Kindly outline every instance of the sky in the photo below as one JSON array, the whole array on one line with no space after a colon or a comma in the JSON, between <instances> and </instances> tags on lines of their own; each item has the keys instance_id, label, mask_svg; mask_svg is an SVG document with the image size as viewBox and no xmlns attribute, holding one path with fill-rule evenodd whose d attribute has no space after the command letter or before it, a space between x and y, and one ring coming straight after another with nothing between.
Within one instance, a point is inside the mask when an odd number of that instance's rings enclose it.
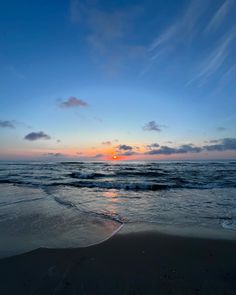
<instances>
[{"instance_id":1,"label":"sky","mask_svg":"<svg viewBox=\"0 0 236 295\"><path fill-rule=\"evenodd\" d=\"M86 160L110 160L115 156L121 160L222 159L236 159L236 0L147 0L143 1L55 0L21 1L13 0L1 2L0 18L0 160L32 159L57 160L71 159Z\"/></svg>"}]
</instances>

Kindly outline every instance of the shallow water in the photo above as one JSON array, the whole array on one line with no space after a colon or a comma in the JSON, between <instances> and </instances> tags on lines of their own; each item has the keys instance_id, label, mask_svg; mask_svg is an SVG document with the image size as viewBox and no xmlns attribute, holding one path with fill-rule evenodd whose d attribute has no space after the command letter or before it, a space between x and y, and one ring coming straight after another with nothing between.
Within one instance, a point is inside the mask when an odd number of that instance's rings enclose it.
<instances>
[{"instance_id":1,"label":"shallow water","mask_svg":"<svg viewBox=\"0 0 236 295\"><path fill-rule=\"evenodd\" d=\"M40 247L74 247L85 246L99 242L107 238L120 228L121 224L154 224L179 228L200 228L220 232L224 231L236 236L236 161L221 161L217 162L66 162L56 163L22 162L0 163L0 232L1 236L0 255L4 256L24 252Z\"/></svg>"}]
</instances>

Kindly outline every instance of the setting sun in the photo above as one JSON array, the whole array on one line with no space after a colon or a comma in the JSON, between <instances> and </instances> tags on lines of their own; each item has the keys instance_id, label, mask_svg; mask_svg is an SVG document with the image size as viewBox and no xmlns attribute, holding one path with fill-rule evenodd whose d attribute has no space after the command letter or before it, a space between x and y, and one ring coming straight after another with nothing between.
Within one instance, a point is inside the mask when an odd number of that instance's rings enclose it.
<instances>
[{"instance_id":1,"label":"setting sun","mask_svg":"<svg viewBox=\"0 0 236 295\"><path fill-rule=\"evenodd\" d=\"M114 160L118 160L118 156L115 155L111 158Z\"/></svg>"}]
</instances>

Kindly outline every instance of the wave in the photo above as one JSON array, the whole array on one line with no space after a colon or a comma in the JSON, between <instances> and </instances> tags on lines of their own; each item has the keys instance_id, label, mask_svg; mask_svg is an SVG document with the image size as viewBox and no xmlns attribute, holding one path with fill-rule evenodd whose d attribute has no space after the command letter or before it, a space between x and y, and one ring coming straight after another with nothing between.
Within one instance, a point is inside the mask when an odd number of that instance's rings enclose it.
<instances>
[{"instance_id":1,"label":"wave","mask_svg":"<svg viewBox=\"0 0 236 295\"><path fill-rule=\"evenodd\" d=\"M64 206L71 208L74 208L84 214L87 214L104 219L105 219L117 222L121 224L123 224L123 222L121 218L117 215L116 217L101 212L97 212L89 210L84 207L81 206L79 207L71 201L60 198L58 196L54 196L54 200L61 205Z\"/></svg>"},{"instance_id":2,"label":"wave","mask_svg":"<svg viewBox=\"0 0 236 295\"><path fill-rule=\"evenodd\" d=\"M64 165L66 166L67 165L74 165L83 164L86 162L78 161L79 162L73 161L68 161L66 162L60 162L57 164Z\"/></svg>"},{"instance_id":3,"label":"wave","mask_svg":"<svg viewBox=\"0 0 236 295\"><path fill-rule=\"evenodd\" d=\"M53 197L55 198L53 199L61 205L63 205L67 207L73 208L77 208L77 206L72 202L67 200L63 200L58 197Z\"/></svg>"},{"instance_id":4,"label":"wave","mask_svg":"<svg viewBox=\"0 0 236 295\"><path fill-rule=\"evenodd\" d=\"M113 182L85 181L79 181L77 182L69 183L66 185L77 187L97 188L114 189L133 190L150 190L152 191L163 190L171 188L169 185L165 184L145 183L123 183Z\"/></svg>"},{"instance_id":5,"label":"wave","mask_svg":"<svg viewBox=\"0 0 236 295\"><path fill-rule=\"evenodd\" d=\"M236 220L224 220L221 224L224 229L235 230L236 230Z\"/></svg>"},{"instance_id":6,"label":"wave","mask_svg":"<svg viewBox=\"0 0 236 295\"><path fill-rule=\"evenodd\" d=\"M223 220L228 222L228 221L232 220L232 217L226 216L204 216L202 217L206 219L219 220Z\"/></svg>"},{"instance_id":7,"label":"wave","mask_svg":"<svg viewBox=\"0 0 236 295\"><path fill-rule=\"evenodd\" d=\"M168 175L164 172L159 172L149 171L145 172L130 170L131 169L126 170L125 168L125 171L115 172L110 173L106 173L86 172L72 172L70 175L70 177L74 178L83 179L92 179L106 177L143 177L147 178L148 177L162 177Z\"/></svg>"},{"instance_id":8,"label":"wave","mask_svg":"<svg viewBox=\"0 0 236 295\"><path fill-rule=\"evenodd\" d=\"M111 181L93 181L91 181L90 178L74 182L63 182L65 183L55 182L48 185L51 186L56 186L63 185L81 188L90 188L113 189L122 190L145 191L154 191L174 189L197 189L201 190L208 189L215 189L226 188L226 186L222 184L212 183L202 184L204 183L193 183L182 180L174 181L170 181L173 179L169 179L169 181L156 183L154 182L134 182L131 178L130 181L126 180L126 182L121 182L113 180ZM230 184L227 188L235 188L235 185Z\"/></svg>"},{"instance_id":9,"label":"wave","mask_svg":"<svg viewBox=\"0 0 236 295\"><path fill-rule=\"evenodd\" d=\"M113 176L110 174L97 173L93 172L72 172L70 175L70 177L74 178L87 179L101 178L102 177Z\"/></svg>"},{"instance_id":10,"label":"wave","mask_svg":"<svg viewBox=\"0 0 236 295\"><path fill-rule=\"evenodd\" d=\"M157 183L155 180L150 178L150 180L145 182L145 179L142 178L143 182L138 182L138 178L129 178L124 181L119 180L114 177L108 181L106 178L110 178L113 176L110 174L94 173L79 173L70 177L79 180L77 181L71 181L71 178L65 179L59 178L58 181L54 181L57 179L53 179L45 181L41 180L40 182L36 179L32 179L32 181L25 180L5 179L0 179L0 184L9 184L30 187L39 187L45 189L46 187L65 186L69 186L81 188L93 188L125 190L142 191L154 191L174 189L197 189L201 190L208 189L233 188L236 188L236 184L231 182L225 183L218 183L214 182L208 183L196 183L180 178L159 179Z\"/></svg>"},{"instance_id":11,"label":"wave","mask_svg":"<svg viewBox=\"0 0 236 295\"><path fill-rule=\"evenodd\" d=\"M226 188L236 188L236 171L234 166L236 162L233 160L230 162L225 163L212 162L208 163L204 162L195 163L191 162L153 163L120 163L112 164L109 162L89 162L73 161L54 163L27 163L28 167L10 167L11 163L5 164L3 173L0 170L0 184L9 184L42 188L61 185L85 188L121 189L128 190L148 190L152 191L174 189L203 189Z\"/></svg>"},{"instance_id":12,"label":"wave","mask_svg":"<svg viewBox=\"0 0 236 295\"><path fill-rule=\"evenodd\" d=\"M25 199L16 201L8 202L0 202L0 207L8 206L20 203L25 203L32 202L44 199L44 197L38 197L40 198L28 199L27 200Z\"/></svg>"},{"instance_id":13,"label":"wave","mask_svg":"<svg viewBox=\"0 0 236 295\"><path fill-rule=\"evenodd\" d=\"M0 179L0 184L6 184L13 183L13 181L2 179Z\"/></svg>"},{"instance_id":14,"label":"wave","mask_svg":"<svg viewBox=\"0 0 236 295\"><path fill-rule=\"evenodd\" d=\"M27 181L16 180L6 179L0 179L0 184L9 184L24 185L30 185L31 183Z\"/></svg>"},{"instance_id":15,"label":"wave","mask_svg":"<svg viewBox=\"0 0 236 295\"><path fill-rule=\"evenodd\" d=\"M132 176L137 177L135 176L146 177L157 177L164 176L168 175L164 172L156 171L143 171L145 172L139 171L131 171L127 170L129 171L117 172L116 171L116 175L119 176L123 176L127 177Z\"/></svg>"}]
</instances>

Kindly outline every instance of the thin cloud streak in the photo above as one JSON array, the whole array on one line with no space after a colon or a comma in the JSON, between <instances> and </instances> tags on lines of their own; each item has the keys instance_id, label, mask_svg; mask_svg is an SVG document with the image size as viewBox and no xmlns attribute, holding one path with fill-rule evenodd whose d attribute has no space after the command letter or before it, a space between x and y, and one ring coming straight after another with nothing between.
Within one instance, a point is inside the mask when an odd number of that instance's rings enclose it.
<instances>
[{"instance_id":1,"label":"thin cloud streak","mask_svg":"<svg viewBox=\"0 0 236 295\"><path fill-rule=\"evenodd\" d=\"M236 28L234 27L230 32L226 33L226 34L220 41L218 45L209 57L207 57L198 70L200 72L196 76L187 83L187 86L196 81L200 81L200 84L203 85L212 75L216 73L217 70L222 67L229 55L231 47L231 45L234 40L236 36Z\"/></svg>"},{"instance_id":2,"label":"thin cloud streak","mask_svg":"<svg viewBox=\"0 0 236 295\"><path fill-rule=\"evenodd\" d=\"M8 72L9 72L17 78L22 80L26 80L26 76L24 75L17 69L13 66L11 65L10 65L6 68Z\"/></svg>"},{"instance_id":3,"label":"thin cloud streak","mask_svg":"<svg viewBox=\"0 0 236 295\"><path fill-rule=\"evenodd\" d=\"M150 56L149 64L141 74L142 75L151 69L152 65L164 55L166 57L172 53L174 54L185 50L186 44L193 45L193 41L197 42L201 42L201 35L211 33L219 27L220 27L226 18L232 7L235 4L233 0L225 0L213 15L210 21L204 26L205 18L209 10L213 3L210 1L202 1L192 0L187 8L177 20L171 24L153 41L149 47L148 52ZM217 45L214 46L212 50L205 59L201 57L198 63L201 66L198 66L195 73L191 79L187 82L185 86L188 86L194 82L198 83L198 86L202 86L214 75L219 73L222 78L228 69L223 68L227 62L231 54L232 42L234 41L236 32L235 27L228 29L221 38L217 40Z\"/></svg>"},{"instance_id":4,"label":"thin cloud streak","mask_svg":"<svg viewBox=\"0 0 236 295\"><path fill-rule=\"evenodd\" d=\"M205 30L205 33L209 33L210 31L214 31L218 28L219 28L221 24L222 24L225 19L225 18L229 12L231 8L234 4L234 1L232 0L226 0L219 8L213 16L211 20L207 26Z\"/></svg>"},{"instance_id":5,"label":"thin cloud streak","mask_svg":"<svg viewBox=\"0 0 236 295\"><path fill-rule=\"evenodd\" d=\"M131 6L125 9L117 9L108 11L102 10L95 2L91 6L89 2L84 2L77 0L72 0L70 7L70 17L72 22L84 25L87 27L88 31L87 41L91 48L102 54L109 52L109 48L113 43L118 41L120 45L124 45L124 38L128 33L131 28L133 23L133 19L139 15L142 10L139 6Z\"/></svg>"},{"instance_id":6,"label":"thin cloud streak","mask_svg":"<svg viewBox=\"0 0 236 295\"><path fill-rule=\"evenodd\" d=\"M104 154L99 153L101 154L97 154L92 158L100 158L104 157Z\"/></svg>"},{"instance_id":7,"label":"thin cloud streak","mask_svg":"<svg viewBox=\"0 0 236 295\"><path fill-rule=\"evenodd\" d=\"M140 154L134 151L125 151L127 152L119 153L118 152L118 156L128 156L126 157L132 156Z\"/></svg>"},{"instance_id":8,"label":"thin cloud streak","mask_svg":"<svg viewBox=\"0 0 236 295\"><path fill-rule=\"evenodd\" d=\"M157 143L152 143L154 144L147 145L146 148L151 150L154 149L158 148L161 146Z\"/></svg>"},{"instance_id":9,"label":"thin cloud streak","mask_svg":"<svg viewBox=\"0 0 236 295\"><path fill-rule=\"evenodd\" d=\"M54 153L51 152L43 154L44 156L55 157L65 157L65 154L61 153Z\"/></svg>"},{"instance_id":10,"label":"thin cloud streak","mask_svg":"<svg viewBox=\"0 0 236 295\"><path fill-rule=\"evenodd\" d=\"M15 121L1 120L0 121L0 127L3 128L15 128Z\"/></svg>"},{"instance_id":11,"label":"thin cloud streak","mask_svg":"<svg viewBox=\"0 0 236 295\"><path fill-rule=\"evenodd\" d=\"M123 8L110 9L108 12L106 9L102 9L96 1L91 6L91 3L84 1L84 2L77 0L72 0L70 7L70 17L72 22L80 26L84 26L87 30L86 41L90 50L91 56L97 63L101 64L102 67L109 76L114 76L121 70L122 70L128 59L142 59L146 54L146 46L130 43L130 34L134 32L134 23L143 12L143 8L139 5L129 5Z\"/></svg>"},{"instance_id":12,"label":"thin cloud streak","mask_svg":"<svg viewBox=\"0 0 236 295\"><path fill-rule=\"evenodd\" d=\"M108 146L112 144L112 142L110 141L104 141L100 144L104 145L108 145Z\"/></svg>"},{"instance_id":13,"label":"thin cloud streak","mask_svg":"<svg viewBox=\"0 0 236 295\"><path fill-rule=\"evenodd\" d=\"M158 37L153 41L148 50L152 54L151 59L154 60L159 57L158 51L163 47L170 47L168 46L176 47L179 41L186 41L186 38L192 38L195 34L198 21L203 14L207 8L208 1L199 1L193 0L191 2L183 15L179 17L177 21L173 23Z\"/></svg>"},{"instance_id":14,"label":"thin cloud streak","mask_svg":"<svg viewBox=\"0 0 236 295\"><path fill-rule=\"evenodd\" d=\"M228 130L224 127L221 126L216 129L219 131L224 131Z\"/></svg>"},{"instance_id":15,"label":"thin cloud streak","mask_svg":"<svg viewBox=\"0 0 236 295\"><path fill-rule=\"evenodd\" d=\"M233 65L224 73L222 75L221 79L214 89L211 94L211 96L215 96L219 94L228 84L230 84L236 73L236 64L234 65Z\"/></svg>"}]
</instances>

